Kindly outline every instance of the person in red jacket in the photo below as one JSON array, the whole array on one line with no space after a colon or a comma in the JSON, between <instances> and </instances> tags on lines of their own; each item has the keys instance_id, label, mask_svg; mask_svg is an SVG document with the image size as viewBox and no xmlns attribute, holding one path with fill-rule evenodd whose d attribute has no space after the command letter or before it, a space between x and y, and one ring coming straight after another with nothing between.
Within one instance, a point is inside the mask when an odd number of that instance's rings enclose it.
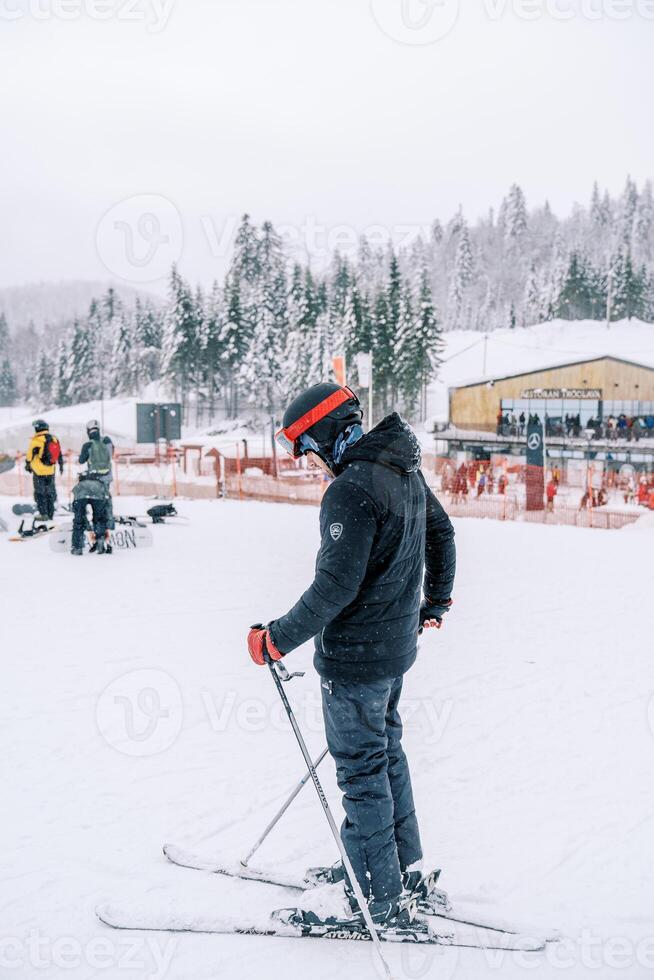
<instances>
[{"instance_id":1,"label":"person in red jacket","mask_svg":"<svg viewBox=\"0 0 654 980\"><path fill-rule=\"evenodd\" d=\"M547 508L548 512L554 512L554 500L558 491L557 484L552 477L546 486Z\"/></svg>"}]
</instances>

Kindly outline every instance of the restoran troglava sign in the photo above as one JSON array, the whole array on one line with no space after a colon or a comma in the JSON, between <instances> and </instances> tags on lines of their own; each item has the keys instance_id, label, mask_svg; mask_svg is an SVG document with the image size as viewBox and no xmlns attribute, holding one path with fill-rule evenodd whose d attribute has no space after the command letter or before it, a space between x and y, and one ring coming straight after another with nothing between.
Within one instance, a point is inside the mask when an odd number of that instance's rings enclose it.
<instances>
[{"instance_id":1,"label":"restoran troglava sign","mask_svg":"<svg viewBox=\"0 0 654 980\"><path fill-rule=\"evenodd\" d=\"M521 397L523 399L545 399L558 400L571 399L578 400L583 399L598 400L602 400L602 389L593 388L573 389L562 388L558 389L546 389L536 388L523 391Z\"/></svg>"}]
</instances>

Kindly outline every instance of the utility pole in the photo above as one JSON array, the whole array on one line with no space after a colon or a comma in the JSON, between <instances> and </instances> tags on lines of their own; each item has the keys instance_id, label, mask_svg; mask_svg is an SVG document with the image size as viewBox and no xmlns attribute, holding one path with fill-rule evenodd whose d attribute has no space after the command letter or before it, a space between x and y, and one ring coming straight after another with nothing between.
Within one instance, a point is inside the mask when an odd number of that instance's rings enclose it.
<instances>
[{"instance_id":1,"label":"utility pole","mask_svg":"<svg viewBox=\"0 0 654 980\"><path fill-rule=\"evenodd\" d=\"M483 369L482 373L484 378L486 377L487 359L488 334L484 334L483 362Z\"/></svg>"}]
</instances>

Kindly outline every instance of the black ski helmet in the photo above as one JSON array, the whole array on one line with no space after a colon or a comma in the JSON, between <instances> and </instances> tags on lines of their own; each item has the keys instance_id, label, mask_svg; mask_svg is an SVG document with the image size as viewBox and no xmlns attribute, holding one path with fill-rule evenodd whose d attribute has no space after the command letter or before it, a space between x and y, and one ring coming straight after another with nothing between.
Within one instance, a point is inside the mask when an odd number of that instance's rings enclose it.
<instances>
[{"instance_id":1,"label":"black ski helmet","mask_svg":"<svg viewBox=\"0 0 654 980\"><path fill-rule=\"evenodd\" d=\"M361 422L363 414L356 394L348 387L329 382L323 382L310 387L297 396L286 409L283 418L283 427L277 435L277 441L292 455L297 458L303 454L299 442L300 436L307 434L315 441L322 453L328 456L338 436L350 426Z\"/></svg>"},{"instance_id":2,"label":"black ski helmet","mask_svg":"<svg viewBox=\"0 0 654 980\"><path fill-rule=\"evenodd\" d=\"M38 419L33 421L33 426L36 432L40 432L48 430L49 427L47 422L42 419Z\"/></svg>"}]
</instances>

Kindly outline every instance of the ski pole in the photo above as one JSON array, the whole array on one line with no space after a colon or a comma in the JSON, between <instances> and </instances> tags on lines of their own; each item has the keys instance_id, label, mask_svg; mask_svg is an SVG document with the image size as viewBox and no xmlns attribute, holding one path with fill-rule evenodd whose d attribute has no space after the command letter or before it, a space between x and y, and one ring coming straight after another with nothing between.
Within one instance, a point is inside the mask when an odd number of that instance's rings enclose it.
<instances>
[{"instance_id":1,"label":"ski pole","mask_svg":"<svg viewBox=\"0 0 654 980\"><path fill-rule=\"evenodd\" d=\"M369 908L343 843L305 742L283 687L283 683L303 674L290 674L280 662L273 663L266 653L266 658L270 671L306 764L345 868L375 948L388 980L393 980L390 970L383 953L380 939L371 916Z\"/></svg>"},{"instance_id":2,"label":"ski pole","mask_svg":"<svg viewBox=\"0 0 654 980\"><path fill-rule=\"evenodd\" d=\"M311 777L310 772L307 772L293 790L291 794L271 821L246 856L240 863L243 867L247 867L249 862L255 853L259 848L287 810ZM328 752L326 747L313 764L314 771L316 770L324 759Z\"/></svg>"}]
</instances>

